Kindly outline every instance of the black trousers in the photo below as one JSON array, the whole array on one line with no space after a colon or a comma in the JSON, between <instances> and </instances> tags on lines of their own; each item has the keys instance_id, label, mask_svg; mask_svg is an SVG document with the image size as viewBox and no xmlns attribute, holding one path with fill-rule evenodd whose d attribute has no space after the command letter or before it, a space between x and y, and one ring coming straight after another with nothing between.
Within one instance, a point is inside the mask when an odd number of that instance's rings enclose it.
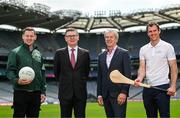
<instances>
[{"instance_id":1,"label":"black trousers","mask_svg":"<svg viewBox=\"0 0 180 118\"><path fill-rule=\"evenodd\" d=\"M41 92L39 91L31 92L16 90L14 92L13 104L14 112L13 117L16 118L21 117L21 118L25 117L30 118L35 117L35 118L39 117L39 113L40 109L41 101L40 102L41 98L40 99Z\"/></svg>"},{"instance_id":2,"label":"black trousers","mask_svg":"<svg viewBox=\"0 0 180 118\"><path fill-rule=\"evenodd\" d=\"M166 92L165 92L151 88L150 89L148 88L144 88L143 93L143 99L144 105L146 112L147 117L150 118L157 118L158 116L158 112L159 110L160 117L163 118L169 118L170 116L170 96L166 94L168 93ZM165 84L165 85L156 86L158 87L166 89L169 87L169 84Z\"/></svg>"},{"instance_id":3,"label":"black trousers","mask_svg":"<svg viewBox=\"0 0 180 118\"><path fill-rule=\"evenodd\" d=\"M124 104L120 105L118 104L117 99L118 98L107 97L109 98L103 99L104 104L104 108L106 113L107 118L115 118L113 117L118 118L116 117L121 118L125 118L126 116L126 111L127 103L127 99L126 102Z\"/></svg>"},{"instance_id":4,"label":"black trousers","mask_svg":"<svg viewBox=\"0 0 180 118\"><path fill-rule=\"evenodd\" d=\"M72 116L72 110L74 110L74 114L75 118L85 118L86 101L86 99L78 99L75 97L71 98L73 99L65 100L61 99L60 102L61 118L71 118Z\"/></svg>"}]
</instances>

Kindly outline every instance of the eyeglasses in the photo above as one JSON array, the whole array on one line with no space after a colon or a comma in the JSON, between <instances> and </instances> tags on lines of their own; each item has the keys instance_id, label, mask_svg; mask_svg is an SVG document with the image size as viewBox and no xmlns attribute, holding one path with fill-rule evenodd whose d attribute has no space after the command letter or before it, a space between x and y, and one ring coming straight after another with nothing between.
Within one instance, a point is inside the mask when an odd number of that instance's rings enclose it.
<instances>
[{"instance_id":1,"label":"eyeglasses","mask_svg":"<svg viewBox=\"0 0 180 118\"><path fill-rule=\"evenodd\" d=\"M67 38L71 38L72 37L73 38L77 36L78 35L66 35Z\"/></svg>"}]
</instances>

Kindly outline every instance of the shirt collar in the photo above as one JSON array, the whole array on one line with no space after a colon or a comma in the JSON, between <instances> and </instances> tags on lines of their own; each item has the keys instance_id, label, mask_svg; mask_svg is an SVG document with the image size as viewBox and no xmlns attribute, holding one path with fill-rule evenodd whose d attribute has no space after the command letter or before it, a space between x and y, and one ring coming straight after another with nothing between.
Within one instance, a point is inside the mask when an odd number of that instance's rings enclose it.
<instances>
[{"instance_id":1,"label":"shirt collar","mask_svg":"<svg viewBox=\"0 0 180 118\"><path fill-rule=\"evenodd\" d=\"M24 43L22 44L23 46L24 47L28 50L31 51L38 48L37 45L33 44L33 48L31 50L29 49L29 45L28 45Z\"/></svg>"},{"instance_id":2,"label":"shirt collar","mask_svg":"<svg viewBox=\"0 0 180 118\"><path fill-rule=\"evenodd\" d=\"M114 53L117 47L117 44L113 49L111 53L112 55ZM110 54L108 51L107 49L107 53Z\"/></svg>"},{"instance_id":3,"label":"shirt collar","mask_svg":"<svg viewBox=\"0 0 180 118\"><path fill-rule=\"evenodd\" d=\"M68 51L71 51L72 47L68 46ZM78 46L74 47L73 50L74 48L76 52L78 48Z\"/></svg>"},{"instance_id":4,"label":"shirt collar","mask_svg":"<svg viewBox=\"0 0 180 118\"><path fill-rule=\"evenodd\" d=\"M152 47L157 47L161 46L162 42L161 38L158 43L154 46L151 45L151 42L149 42L149 47L154 48Z\"/></svg>"}]
</instances>

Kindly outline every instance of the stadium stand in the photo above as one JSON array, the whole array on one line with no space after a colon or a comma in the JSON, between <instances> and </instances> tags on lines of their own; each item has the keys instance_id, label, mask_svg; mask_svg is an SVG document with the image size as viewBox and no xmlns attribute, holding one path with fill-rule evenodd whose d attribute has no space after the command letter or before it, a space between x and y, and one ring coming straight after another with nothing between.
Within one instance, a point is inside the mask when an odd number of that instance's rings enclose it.
<instances>
[{"instance_id":1,"label":"stadium stand","mask_svg":"<svg viewBox=\"0 0 180 118\"><path fill-rule=\"evenodd\" d=\"M57 95L57 82L56 84L54 80L53 69L53 57L56 49L66 46L66 44L64 40L64 35L60 33L56 34L52 34L54 35L47 33L43 34L38 34L38 36L37 45L41 47L41 50L45 59L46 75L48 82L47 97L46 103L56 103L58 102ZM91 67L90 78L88 81L87 87L88 93L88 101L95 101L96 99L96 88L97 66L97 60L98 52L99 54L103 48L104 50L104 42L103 33L99 34L93 33L89 34L83 33L84 34L80 34L80 40L79 45L90 50L91 60ZM138 63L138 51L142 45L143 45L148 42L148 40L145 32L132 33L128 32L122 32L124 33L120 33L120 37L118 45L119 45L124 48L129 50L131 57L132 67L132 77L135 78L137 73ZM6 67L7 55L10 50L20 44L21 37L20 32L15 31L15 32L4 31L0 31L1 36L0 43L3 45L7 45L1 49L0 55L1 59L0 64L1 77L5 76L6 74ZM177 55L178 63L178 67L180 68L179 60L180 60L179 52L180 48L178 41L180 36L179 32L180 28L176 28L178 29L173 29L163 30L162 33L163 33L162 38L168 42L172 43L172 45L175 45L175 50ZM12 98L8 96L12 96L12 88L10 83L6 81L7 82L0 82L1 83L0 88L0 92L3 96L0 97L0 102L7 102L12 101ZM142 98L142 88L137 88L131 87L130 91L130 95L129 99L132 100L141 100ZM179 80L177 86L178 90L176 96L172 98L174 99L179 99L180 97L180 82ZM47 48L52 46L52 49ZM10 41L13 40L15 41Z\"/></svg>"},{"instance_id":2,"label":"stadium stand","mask_svg":"<svg viewBox=\"0 0 180 118\"><path fill-rule=\"evenodd\" d=\"M180 32L180 28L176 28L176 29L169 30L165 29L167 30L163 30L162 34L162 38L166 41L172 44L173 44L173 45L175 49L176 54L179 55L180 55L180 47L179 49L180 45L179 36L180 36L178 32Z\"/></svg>"},{"instance_id":3,"label":"stadium stand","mask_svg":"<svg viewBox=\"0 0 180 118\"><path fill-rule=\"evenodd\" d=\"M38 34L37 44L40 49L43 53L44 58L47 59L53 59L54 54L56 49L67 46L64 40L64 35L60 33L55 35L54 34L52 35L48 33L45 34ZM148 40L145 32L132 33L128 32L122 32L124 33L120 33L120 38L118 44L120 46L124 48L129 50L130 55L132 59L137 59L138 57L138 52L141 46L142 46L148 42ZM105 48L103 34L96 34L94 33L90 34L82 33L84 34L80 34L80 38L79 45L82 47L86 48L90 51L91 59L92 60L97 60L98 53L99 53ZM22 42L20 32L14 31L4 31L0 30L0 43L2 47L0 49L1 50L0 55L7 55L10 50L16 47ZM164 30L162 31L163 35L162 34L162 39L166 40L166 41L171 43L175 48L176 55L178 56L180 52L180 45L179 41L180 33L179 35L180 28L176 28L178 29L174 29Z\"/></svg>"},{"instance_id":4,"label":"stadium stand","mask_svg":"<svg viewBox=\"0 0 180 118\"><path fill-rule=\"evenodd\" d=\"M12 103L13 97L12 99L13 91L13 90L10 82L8 81L1 81L0 84L0 94L1 92L0 100L0 104L7 103Z\"/></svg>"}]
</instances>

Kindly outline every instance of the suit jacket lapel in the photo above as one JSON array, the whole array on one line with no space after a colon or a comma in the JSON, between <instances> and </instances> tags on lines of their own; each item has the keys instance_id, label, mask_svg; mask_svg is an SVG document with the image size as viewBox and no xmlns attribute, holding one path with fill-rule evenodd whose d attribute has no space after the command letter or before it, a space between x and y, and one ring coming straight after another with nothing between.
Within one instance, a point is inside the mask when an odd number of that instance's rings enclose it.
<instances>
[{"instance_id":1,"label":"suit jacket lapel","mask_svg":"<svg viewBox=\"0 0 180 118\"><path fill-rule=\"evenodd\" d=\"M102 56L102 60L103 66L104 64L107 69L108 69L106 62L107 55L107 51L105 51Z\"/></svg>"},{"instance_id":2,"label":"suit jacket lapel","mask_svg":"<svg viewBox=\"0 0 180 118\"><path fill-rule=\"evenodd\" d=\"M69 55L68 48L66 47L65 52L64 56L65 54L65 59L67 59L68 64L71 68L72 67Z\"/></svg>"},{"instance_id":3,"label":"suit jacket lapel","mask_svg":"<svg viewBox=\"0 0 180 118\"><path fill-rule=\"evenodd\" d=\"M75 65L75 69L80 63L80 59L81 60L80 56L84 53L82 51L78 46L78 50L76 51L78 51L77 56L77 60Z\"/></svg>"}]
</instances>

